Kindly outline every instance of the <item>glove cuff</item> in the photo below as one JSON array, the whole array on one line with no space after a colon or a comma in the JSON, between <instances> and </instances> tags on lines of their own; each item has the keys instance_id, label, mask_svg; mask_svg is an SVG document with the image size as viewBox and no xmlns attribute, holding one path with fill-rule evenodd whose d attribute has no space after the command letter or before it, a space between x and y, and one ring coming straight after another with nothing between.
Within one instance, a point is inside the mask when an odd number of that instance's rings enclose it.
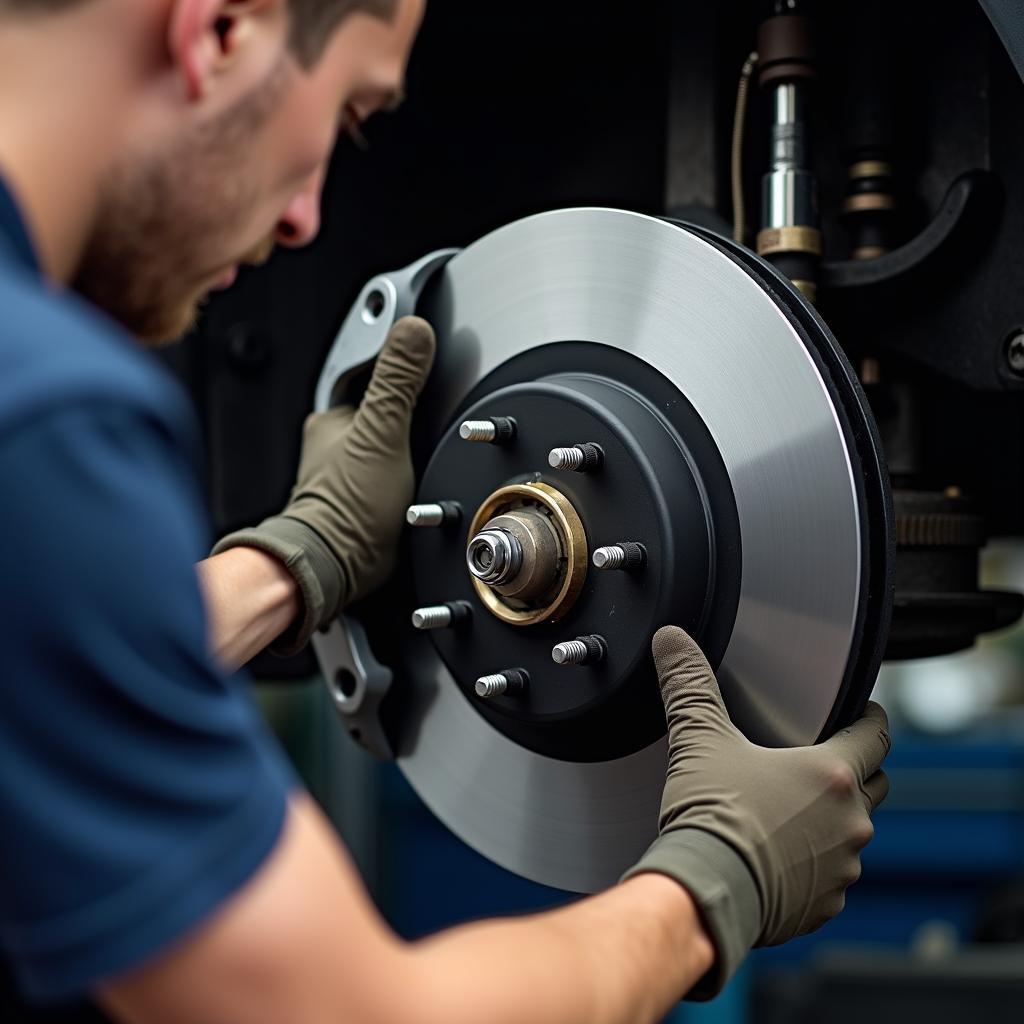
<instances>
[{"instance_id":1,"label":"glove cuff","mask_svg":"<svg viewBox=\"0 0 1024 1024\"><path fill-rule=\"evenodd\" d=\"M299 520L282 515L269 518L254 528L240 530L224 537L213 547L212 556L240 546L257 548L277 558L295 579L303 600L304 608L302 615L280 636L268 648L278 656L290 656L305 647L314 631L332 620L341 610L346 590L346 581L337 560L319 534Z\"/></svg>"},{"instance_id":2,"label":"glove cuff","mask_svg":"<svg viewBox=\"0 0 1024 1024\"><path fill-rule=\"evenodd\" d=\"M706 930L716 950L716 959L710 970L685 996L691 1000L707 1000L716 996L739 966L757 939L761 929L761 900L753 877L745 862L729 844L709 832L694 828L683 828L667 832L656 840L637 864L623 876L623 881L640 873L655 872L674 878L686 888L695 902Z\"/></svg>"}]
</instances>

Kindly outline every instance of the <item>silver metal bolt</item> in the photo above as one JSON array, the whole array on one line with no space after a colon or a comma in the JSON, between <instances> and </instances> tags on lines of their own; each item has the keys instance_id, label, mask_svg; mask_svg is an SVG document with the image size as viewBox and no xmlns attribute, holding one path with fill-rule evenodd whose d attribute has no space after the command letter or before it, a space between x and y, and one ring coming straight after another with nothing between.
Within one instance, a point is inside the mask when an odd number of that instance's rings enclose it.
<instances>
[{"instance_id":1,"label":"silver metal bolt","mask_svg":"<svg viewBox=\"0 0 1024 1024\"><path fill-rule=\"evenodd\" d=\"M418 630L429 630L459 625L467 621L471 614L471 609L468 603L464 601L455 601L437 605L419 608L413 611L411 618L413 627Z\"/></svg>"},{"instance_id":2,"label":"silver metal bolt","mask_svg":"<svg viewBox=\"0 0 1024 1024\"><path fill-rule=\"evenodd\" d=\"M461 515L461 510L457 503L451 502L440 502L437 503L414 504L408 507L406 513L406 520L409 525L420 527L434 527L458 521Z\"/></svg>"},{"instance_id":3,"label":"silver metal bolt","mask_svg":"<svg viewBox=\"0 0 1024 1024\"><path fill-rule=\"evenodd\" d=\"M607 650L607 644L603 637L596 635L588 635L556 644L551 653L552 659L557 665L570 666L594 664L603 660Z\"/></svg>"},{"instance_id":4,"label":"silver metal bolt","mask_svg":"<svg viewBox=\"0 0 1024 1024\"><path fill-rule=\"evenodd\" d=\"M592 555L592 564L599 570L620 570L633 571L642 569L646 565L647 555L646 550L643 545L636 542L622 541L615 545L603 546L596 548Z\"/></svg>"},{"instance_id":5,"label":"silver metal bolt","mask_svg":"<svg viewBox=\"0 0 1024 1024\"><path fill-rule=\"evenodd\" d=\"M581 665L587 658L588 653L586 644L578 640L572 640L557 644L552 650L551 655L554 662L559 665Z\"/></svg>"},{"instance_id":6,"label":"silver metal bolt","mask_svg":"<svg viewBox=\"0 0 1024 1024\"><path fill-rule=\"evenodd\" d=\"M460 425L459 436L466 441L496 444L504 444L513 441L516 435L516 421L509 417L496 416L491 418L478 420L466 420Z\"/></svg>"},{"instance_id":7,"label":"silver metal bolt","mask_svg":"<svg viewBox=\"0 0 1024 1024\"><path fill-rule=\"evenodd\" d=\"M487 675L478 678L475 684L475 691L478 696L482 698L491 698L502 694L508 689L508 681L503 673Z\"/></svg>"},{"instance_id":8,"label":"silver metal bolt","mask_svg":"<svg viewBox=\"0 0 1024 1024\"><path fill-rule=\"evenodd\" d=\"M474 688L477 696L486 699L492 698L507 693L515 693L524 689L529 681L528 673L521 669L508 669L499 673L483 676L477 679Z\"/></svg>"},{"instance_id":9,"label":"silver metal bolt","mask_svg":"<svg viewBox=\"0 0 1024 1024\"><path fill-rule=\"evenodd\" d=\"M585 473L595 471L603 465L604 457L603 449L598 445L592 442L583 442L569 447L557 447L550 450L548 458L549 465L555 470L568 470Z\"/></svg>"},{"instance_id":10,"label":"silver metal bolt","mask_svg":"<svg viewBox=\"0 0 1024 1024\"><path fill-rule=\"evenodd\" d=\"M579 448L575 447L557 447L551 450L548 457L549 464L553 469L578 470L582 466L584 457L582 452Z\"/></svg>"},{"instance_id":11,"label":"silver metal bolt","mask_svg":"<svg viewBox=\"0 0 1024 1024\"><path fill-rule=\"evenodd\" d=\"M462 423L459 429L459 434L462 439L469 441L491 443L495 440L496 432L494 423L489 420L467 420Z\"/></svg>"},{"instance_id":12,"label":"silver metal bolt","mask_svg":"<svg viewBox=\"0 0 1024 1024\"><path fill-rule=\"evenodd\" d=\"M448 627L451 623L453 617L450 609L446 604L421 608L414 610L411 618L413 627L418 630L428 630Z\"/></svg>"},{"instance_id":13,"label":"silver metal bolt","mask_svg":"<svg viewBox=\"0 0 1024 1024\"><path fill-rule=\"evenodd\" d=\"M593 552L592 561L596 568L602 570L612 570L620 568L625 559L625 553L622 547L616 545L599 547Z\"/></svg>"},{"instance_id":14,"label":"silver metal bolt","mask_svg":"<svg viewBox=\"0 0 1024 1024\"><path fill-rule=\"evenodd\" d=\"M406 516L407 523L413 526L439 526L444 520L444 510L440 504L434 503L430 504L413 504L407 509Z\"/></svg>"}]
</instances>

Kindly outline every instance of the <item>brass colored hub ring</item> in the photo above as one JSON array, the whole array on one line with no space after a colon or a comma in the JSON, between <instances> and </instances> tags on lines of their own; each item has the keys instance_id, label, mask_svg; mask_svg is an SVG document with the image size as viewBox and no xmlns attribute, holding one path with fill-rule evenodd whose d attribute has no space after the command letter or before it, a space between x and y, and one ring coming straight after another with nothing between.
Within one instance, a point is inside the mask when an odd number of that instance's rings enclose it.
<instances>
[{"instance_id":1,"label":"brass colored hub ring","mask_svg":"<svg viewBox=\"0 0 1024 1024\"><path fill-rule=\"evenodd\" d=\"M469 527L469 537L473 538L494 518L521 509L540 512L547 517L558 539L559 545L558 589L553 598L541 607L514 608L491 587L474 577L472 582L478 596L488 610L502 621L518 626L557 621L567 614L583 589L588 565L588 552L586 536L582 522L570 501L554 487L540 482L509 485L500 488L487 497L477 511Z\"/></svg>"}]
</instances>

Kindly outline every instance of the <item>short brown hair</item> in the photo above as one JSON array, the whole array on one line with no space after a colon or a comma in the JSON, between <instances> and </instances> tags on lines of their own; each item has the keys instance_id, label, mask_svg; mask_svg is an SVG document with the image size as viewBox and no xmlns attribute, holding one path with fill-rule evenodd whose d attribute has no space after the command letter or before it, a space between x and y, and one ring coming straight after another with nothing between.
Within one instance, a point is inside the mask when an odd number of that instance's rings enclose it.
<instances>
[{"instance_id":1,"label":"short brown hair","mask_svg":"<svg viewBox=\"0 0 1024 1024\"><path fill-rule=\"evenodd\" d=\"M300 62L307 67L315 63L323 51L332 33L348 15L360 11L390 22L396 11L398 0L287 0L291 13L290 46ZM55 13L90 0L0 0L0 13L7 10L16 13Z\"/></svg>"},{"instance_id":2,"label":"short brown hair","mask_svg":"<svg viewBox=\"0 0 1024 1024\"><path fill-rule=\"evenodd\" d=\"M315 63L322 53L332 33L348 15L360 11L389 22L394 16L398 5L398 0L288 0L291 10L292 23L290 45L300 63L307 67Z\"/></svg>"}]
</instances>

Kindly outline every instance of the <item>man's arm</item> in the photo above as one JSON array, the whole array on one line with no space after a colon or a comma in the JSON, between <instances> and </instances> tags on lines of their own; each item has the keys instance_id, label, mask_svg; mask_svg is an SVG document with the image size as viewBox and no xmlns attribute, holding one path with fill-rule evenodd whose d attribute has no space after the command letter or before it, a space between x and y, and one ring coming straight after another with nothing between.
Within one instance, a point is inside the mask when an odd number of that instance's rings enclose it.
<instances>
[{"instance_id":1,"label":"man's arm","mask_svg":"<svg viewBox=\"0 0 1024 1024\"><path fill-rule=\"evenodd\" d=\"M198 563L197 570L207 612L209 649L215 660L226 669L233 670L244 664L280 636L298 616L302 605L299 590L294 578L277 558L251 547L233 548Z\"/></svg>"},{"instance_id":2,"label":"man's arm","mask_svg":"<svg viewBox=\"0 0 1024 1024\"><path fill-rule=\"evenodd\" d=\"M546 914L466 925L412 945L397 938L377 913L331 829L307 797L295 797L278 847L257 875L205 925L176 948L138 970L102 986L98 996L108 1013L129 1024L202 1024L229 1020L236 1024L412 1022L419 1024L523 1024L638 1024L659 1019L710 966L714 954L684 887L656 873L642 875L602 894Z\"/></svg>"}]
</instances>

